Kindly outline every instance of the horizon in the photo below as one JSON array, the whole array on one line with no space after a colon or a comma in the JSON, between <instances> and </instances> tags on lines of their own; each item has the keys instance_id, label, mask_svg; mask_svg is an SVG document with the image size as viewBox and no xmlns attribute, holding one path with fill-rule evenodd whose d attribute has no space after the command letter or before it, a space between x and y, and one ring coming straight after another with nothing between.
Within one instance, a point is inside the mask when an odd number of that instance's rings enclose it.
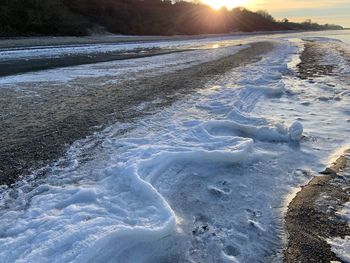
<instances>
[{"instance_id":1,"label":"horizon","mask_svg":"<svg viewBox=\"0 0 350 263\"><path fill-rule=\"evenodd\" d=\"M253 11L265 10L272 15L275 19L280 20L286 18L292 22L302 22L308 19L310 19L315 22L323 24L333 24L340 25L346 28L350 28L350 18L348 14L350 13L350 1L346 0L329 1L325 0L321 1L311 0L306 3L302 1L298 0L297 1L287 0L282 3L276 0L200 0L205 4L209 5L215 9L223 7L230 9L237 7L243 7Z\"/></svg>"}]
</instances>

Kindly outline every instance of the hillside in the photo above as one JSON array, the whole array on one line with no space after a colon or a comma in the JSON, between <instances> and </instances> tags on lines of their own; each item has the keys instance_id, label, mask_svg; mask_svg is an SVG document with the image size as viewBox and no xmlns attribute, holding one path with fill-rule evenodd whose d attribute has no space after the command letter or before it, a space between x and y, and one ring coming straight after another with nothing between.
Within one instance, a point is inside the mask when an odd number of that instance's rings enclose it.
<instances>
[{"instance_id":1,"label":"hillside","mask_svg":"<svg viewBox=\"0 0 350 263\"><path fill-rule=\"evenodd\" d=\"M181 1L173 3L169 0L50 0L43 1L34 0L0 0L0 36L59 35L88 35L97 25L102 26L111 33L135 35L168 35L183 34L188 35L218 33L282 30L307 30L342 29L338 26L328 25L322 26L308 21L304 23L290 23L287 19L278 23L274 18L264 11L253 12L243 8L236 8L232 10L222 9L217 11L204 4L198 4Z\"/></svg>"}]
</instances>

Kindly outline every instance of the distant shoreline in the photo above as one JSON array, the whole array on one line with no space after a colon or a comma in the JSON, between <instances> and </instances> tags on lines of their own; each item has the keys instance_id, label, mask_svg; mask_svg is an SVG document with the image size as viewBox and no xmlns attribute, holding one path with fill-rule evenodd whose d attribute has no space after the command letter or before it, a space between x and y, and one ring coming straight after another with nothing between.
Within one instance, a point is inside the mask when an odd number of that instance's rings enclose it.
<instances>
[{"instance_id":1,"label":"distant shoreline","mask_svg":"<svg viewBox=\"0 0 350 263\"><path fill-rule=\"evenodd\" d=\"M220 34L206 35L188 36L180 35L171 37L161 36L137 36L115 35L104 35L84 37L41 37L15 38L4 40L0 40L0 51L23 50L39 50L42 48L77 48L87 46L94 48L94 45L121 45L156 42L179 41L198 40L214 38L237 37L241 38L269 34L279 34L288 33L288 31L276 31L272 32L264 32L246 33L242 32L231 34ZM0 58L0 77L8 76L25 73L64 67L90 64L120 60L140 58L189 51L185 48L162 49L164 48L145 48L133 50L127 52L118 50L109 52L95 52L91 54L68 54L57 57L51 57L27 59L19 58Z\"/></svg>"},{"instance_id":2,"label":"distant shoreline","mask_svg":"<svg viewBox=\"0 0 350 263\"><path fill-rule=\"evenodd\" d=\"M0 49L9 48L15 48L37 46L48 46L55 45L53 46L69 45L108 44L122 44L140 42L165 41L202 39L219 37L242 36L263 35L286 34L291 33L314 32L318 32L319 30L282 30L277 31L266 31L244 32L235 32L223 34L211 34L189 35L160 36L154 35L121 35L113 34L82 36L27 36L5 37L0 37ZM330 31L339 31L337 30L327 30Z\"/></svg>"},{"instance_id":3,"label":"distant shoreline","mask_svg":"<svg viewBox=\"0 0 350 263\"><path fill-rule=\"evenodd\" d=\"M241 32L226 34L214 34L192 35L157 36L147 35L125 35L109 34L101 35L79 36L32 36L4 37L0 37L0 48L14 48L36 46L67 45L82 44L80 45L89 44L122 44L138 42L166 41L179 40L185 40L202 39L219 37L238 36L248 36L255 35L270 34L289 33L294 31L266 31L262 32Z\"/></svg>"}]
</instances>

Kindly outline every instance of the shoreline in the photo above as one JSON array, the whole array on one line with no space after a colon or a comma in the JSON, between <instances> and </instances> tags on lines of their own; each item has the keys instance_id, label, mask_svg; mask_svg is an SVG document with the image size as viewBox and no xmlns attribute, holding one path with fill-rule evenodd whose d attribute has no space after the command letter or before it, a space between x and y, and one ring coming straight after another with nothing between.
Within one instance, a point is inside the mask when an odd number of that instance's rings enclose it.
<instances>
[{"instance_id":1,"label":"shoreline","mask_svg":"<svg viewBox=\"0 0 350 263\"><path fill-rule=\"evenodd\" d=\"M331 245L327 242L330 238L350 236L350 228L347 222L338 216L337 212L346 203L350 201L350 173L350 150L346 150L344 153L337 157L336 161L317 176L313 177L310 181L299 190L289 204L285 218L285 223L289 237L287 246L284 252L284 263L305 262L344 262L332 250ZM309 81L313 83L315 78L327 76L333 76L337 74L335 66L322 63L319 47L320 43L316 41L305 41L305 48L300 57L301 61L298 67L298 75L300 79Z\"/></svg>"},{"instance_id":2,"label":"shoreline","mask_svg":"<svg viewBox=\"0 0 350 263\"><path fill-rule=\"evenodd\" d=\"M178 101L181 102L187 99L193 92L200 91L203 86L215 89L215 85L221 83L226 72L231 74L225 83L239 83L240 68L234 73L230 73L232 68L248 65L249 68L241 74L248 74L241 82L246 81L250 85L249 78L256 72L262 75L257 77L267 79L274 74L273 66L280 64L277 60L272 58L265 63L265 57L269 58L270 52L275 47L279 50L279 45L272 41L250 43L237 51L232 51L224 57L213 59L209 61L172 71L162 74L149 68L150 75L141 70L124 77L115 74L107 76L89 76L80 73L76 75L72 72L73 79L66 82L57 80L66 73L54 70L56 82L44 81L38 85L39 78L30 83L30 74L26 75L24 85L10 86L0 89L0 109L2 113L0 117L0 157L3 161L0 165L0 187L2 182L10 186L9 192L22 190L21 184L26 190L28 182L41 185L41 177L49 179L48 175L53 164L60 169L65 167L65 156L69 156L69 148L76 143L79 149L86 149L79 144L85 137L88 141L91 135L100 138L101 132L112 125L118 129L129 123L138 123L142 124L143 120ZM192 210L187 214L188 218L180 217L187 220L186 229L191 237L200 238L206 245L205 233L210 230L209 234L220 237L225 235L233 228L225 228L228 222L238 222L237 228L249 227L247 233L254 233L251 239L245 239L254 242L266 233L272 233L274 238L269 239L267 234L265 246L261 246L269 257L258 257L262 261L278 260L287 263L304 262L344 262L332 251L333 245L329 240L338 237L350 236L350 229L345 220L341 220L337 213L345 202L350 201L350 150L348 150L329 167L311 180L314 170L319 171L324 168L314 168L313 163L315 158L308 159L309 152L305 151L305 161L297 162L302 158L296 156L303 151L302 146L288 143L287 147L292 149L286 156L256 167L253 180L259 175L266 175L266 178L262 177L260 182L267 182L261 185L257 182L252 180L242 181L242 186L252 182L261 186L250 189L251 192L235 188L237 178L231 178L233 173L227 173L228 181L221 185L221 178L214 178L213 184L209 181L203 185L203 191L207 194L212 196L214 205L221 204L217 201L232 200L227 206L222 206L228 221L223 221L218 225L201 214L193 221ZM337 76L337 67L327 67L334 64L318 64L322 59L320 50L317 49L317 41L305 41L305 50L300 54L300 63L297 70L293 72L293 83L301 84L305 82L311 83L299 91L306 96L295 97L286 101L292 103L300 103L308 102L305 97L316 99L306 91L317 88L320 82L316 78L331 75ZM258 108L257 112L264 112L261 117L281 115L285 113L281 106L287 105L285 100L278 102L271 112L264 107ZM225 101L230 105L235 98L230 96L231 90L224 96L212 96L210 101L204 99L202 105L210 105L217 111L215 103ZM162 57L146 61L147 65L159 65L168 68L164 61L177 61L176 57L184 57L192 53L179 53L177 56ZM282 205L278 202L292 182L298 185L302 182L308 184L296 189ZM242 251L240 246L223 245L225 249L218 252L232 256L240 256ZM323 154L317 155L317 167L324 157L337 146L332 141L320 148ZM275 192L280 194L276 197L267 197L259 203L257 199L246 207L247 197ZM89 160L90 154L101 141L97 140L87 151L81 150L82 159L78 158L79 166ZM268 224L269 214L264 211L279 210L283 207L283 214L270 218L281 224ZM154 122L150 134L156 129L163 130L165 125L152 117L152 122L145 121L144 126ZM234 194L225 200L220 197L226 195L226 191L238 194L238 198L242 198L242 206L230 206L238 200ZM171 208L176 211L175 215L182 215L181 210L187 199L177 206L168 201ZM196 205L200 214L206 207L210 198L201 200L202 204ZM251 70L249 64L263 59L261 68ZM175 135L179 134L178 129L166 124L166 133L170 132ZM337 116L337 111L331 111L331 107L327 105L325 115L332 117ZM271 87L269 82L255 85L253 81L252 89ZM192 192L198 196L199 190L193 191L192 184L188 184L189 188L181 194L186 197L186 192ZM325 129L325 136L345 140L339 132L335 137ZM129 158L132 154L127 153L125 160L131 164L137 163L138 159ZM235 220L235 214L240 212L239 207L242 208L243 221ZM311 128L305 135L305 142L315 133ZM275 174L285 179L281 181L268 180ZM305 108L293 104L296 112L303 113ZM123 69L123 63L111 63L113 68ZM157 167L157 159L152 156L149 160L151 165ZM143 67L143 62L130 60L131 64L135 63L135 67ZM142 156L142 149L135 147L136 156ZM128 131L128 126L118 134L113 133L113 138ZM264 209L264 204L269 204L269 199L278 201ZM255 97L249 92L243 89L242 95ZM123 154L110 148L106 147L110 150L106 153ZM182 198L174 192L173 196L169 194L174 200ZM215 120L218 115L212 114L206 119ZM45 196L39 190L38 197L45 201ZM244 176L247 167L243 166L240 175ZM207 213L214 219L220 213ZM334 122L330 122L333 126L343 119L337 118ZM142 139L148 138L148 131L142 134ZM151 145L158 143L151 139L146 144ZM227 244L236 243L227 236ZM20 229L18 233L19 239L25 232ZM247 137L255 140L257 136L247 134ZM94 155L105 160L105 154ZM274 172L271 168L271 164L279 168ZM89 164L87 168L94 171L95 167ZM294 168L304 168L312 167L311 171ZM242 107L247 104L247 100L242 99ZM305 123L315 117L305 117ZM314 109L323 109L321 105L316 105ZM60 192L59 198L68 199ZM171 111L177 114L181 107ZM32 175L21 180L22 175ZM286 174L290 175L289 181L285 180ZM130 67L125 66L126 72L130 71ZM317 94L328 95L322 94L323 90L318 90ZM146 176L149 172L146 167L144 172ZM173 120L167 116L161 116L168 120ZM288 248L286 249L288 234L289 233ZM13 236L7 236L10 243ZM83 169L81 175L85 178L85 173ZM63 221L58 216L56 222ZM202 183L203 176L197 179ZM271 150L280 149L269 146ZM184 185L178 184L178 190ZM7 229L13 229L9 223ZM199 251L201 247L193 246ZM35 227L33 235L38 231ZM315 122L322 123L318 118ZM271 54L281 54L276 51ZM158 145L164 145L162 140ZM100 167L106 167L104 162ZM283 241L280 247L280 237ZM74 177L69 174L66 178ZM81 208L82 213L87 209ZM102 66L102 70L109 69ZM68 75L72 68L68 68ZM163 193L164 199L168 195ZM10 185L17 182L19 185ZM30 245L28 250L35 246ZM34 220L35 215L29 219ZM208 141L203 141L206 146ZM157 184L151 183L156 188ZM277 185L282 187L272 188ZM96 203L99 208L101 203ZM46 209L41 210L46 214ZM262 227L259 232L260 222ZM290 50L289 55L294 54ZM161 185L156 189L162 189ZM247 175L251 174L248 169ZM325 137L323 132L321 138ZM203 51L198 54L203 55Z\"/></svg>"},{"instance_id":3,"label":"shoreline","mask_svg":"<svg viewBox=\"0 0 350 263\"><path fill-rule=\"evenodd\" d=\"M343 28L345 29L319 30L290 30L268 31L240 32L236 32L221 34L211 34L189 35L173 35L169 36L155 35L126 35L108 34L80 36L28 36L0 37L0 49L11 48L43 47L50 46L80 45L103 44L122 44L137 43L139 42L144 43L156 41L159 42L168 41L197 40L224 37L245 37L264 35L286 34L329 31L345 31L350 29Z\"/></svg>"},{"instance_id":4,"label":"shoreline","mask_svg":"<svg viewBox=\"0 0 350 263\"><path fill-rule=\"evenodd\" d=\"M266 35L283 34L295 33L312 32L318 32L316 31L303 31L291 30L289 31L284 30L280 31L267 31L245 32L236 32L225 34L212 34L190 35L159 36L155 35L148 35L117 35L113 34L101 35L93 35L80 37L78 36L44 36L14 37L4 38L0 37L0 49L9 48L23 48L35 46L40 47L51 46L74 45L106 44L124 44L141 42L150 42L155 41L159 42L168 41L195 40L207 39L221 37L237 37Z\"/></svg>"},{"instance_id":5,"label":"shoreline","mask_svg":"<svg viewBox=\"0 0 350 263\"><path fill-rule=\"evenodd\" d=\"M350 160L349 156L350 150L346 150L337 160L332 166L321 172L322 176L315 177L305 186L297 194L288 207L286 218L286 224L289 235L289 239L288 246L285 252L284 263L303 262L329 262L333 261L344 262L331 250L331 245L327 243L327 239L337 237L343 238L350 235L350 228L347 223L340 219L336 213L344 204L350 201L349 192L350 183L349 178L350 174L340 175L342 171L350 169Z\"/></svg>"},{"instance_id":6,"label":"shoreline","mask_svg":"<svg viewBox=\"0 0 350 263\"><path fill-rule=\"evenodd\" d=\"M176 49L178 50L171 49L167 50L159 49L151 49L147 50L140 50L136 52L135 51L127 53L118 51L105 53L96 53L88 55L68 55L60 57L54 58L37 58L28 60L18 59L14 60L0 61L0 77L4 77L31 72L60 68L83 65L99 63L122 60L141 58L156 56L189 51L186 49Z\"/></svg>"},{"instance_id":7,"label":"shoreline","mask_svg":"<svg viewBox=\"0 0 350 263\"><path fill-rule=\"evenodd\" d=\"M168 105L201 87L206 83L214 80L232 68L259 61L262 56L273 49L273 44L269 42L255 42L249 47L225 58L208 62L161 76L143 77L122 82L115 85L102 85L97 90L95 85L88 83L84 84L84 89L77 90L71 87L58 87L54 89L49 89L35 99L25 99L18 100L18 91L10 89L0 89L0 109L3 115L0 130L0 157L2 161L0 165L0 184L12 185L20 177L49 164L63 155L72 143L103 129L113 122L131 122L149 113L141 111L135 111L134 107L144 102L160 99L162 101L153 107L160 109Z\"/></svg>"}]
</instances>

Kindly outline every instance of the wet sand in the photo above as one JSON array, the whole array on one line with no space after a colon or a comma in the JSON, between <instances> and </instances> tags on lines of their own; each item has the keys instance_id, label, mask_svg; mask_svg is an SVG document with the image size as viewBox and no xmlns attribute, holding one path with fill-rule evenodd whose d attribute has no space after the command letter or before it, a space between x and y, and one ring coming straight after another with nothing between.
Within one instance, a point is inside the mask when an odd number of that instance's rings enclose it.
<instances>
[{"instance_id":1,"label":"wet sand","mask_svg":"<svg viewBox=\"0 0 350 263\"><path fill-rule=\"evenodd\" d=\"M252 43L247 49L242 50L237 53L227 57L161 76L140 77L135 80L124 80L117 84L108 84L99 86L87 79L83 87L75 87L57 86L41 90L40 96L21 96L23 91L12 89L0 89L0 159L0 183L9 185L15 182L20 176L25 175L52 162L64 154L71 144L76 141L103 129L116 122L131 122L150 113L146 111L135 110L135 106L155 100L160 101L155 104L152 113L172 103L199 88L203 87L209 81L213 81L232 68L259 61L265 54L273 49L273 44L266 42Z\"/></svg>"},{"instance_id":2,"label":"wet sand","mask_svg":"<svg viewBox=\"0 0 350 263\"><path fill-rule=\"evenodd\" d=\"M117 51L118 52L98 53L86 55L73 55L65 56L54 58L38 58L27 60L19 59L21 60L12 60L0 61L0 77L4 76L8 76L12 75L51 69L65 67L80 65L91 64L112 61L130 59L149 57L153 56L169 54L179 52L184 52L188 50L180 49L175 50L169 49L168 50L151 48L151 49L134 50L128 53Z\"/></svg>"},{"instance_id":3,"label":"wet sand","mask_svg":"<svg viewBox=\"0 0 350 263\"><path fill-rule=\"evenodd\" d=\"M94 35L82 37L66 36L50 37L46 36L40 37L26 37L0 38L0 49L5 48L20 48L36 46L56 46L67 45L71 46L78 45L104 44L108 44L144 42L162 41L185 40L190 40L203 39L217 37L239 36L241 37L248 36L261 35L286 34L301 31L263 31L259 32L239 32L228 34L214 34L192 35L159 36L144 36L122 35L107 34L105 35Z\"/></svg>"},{"instance_id":4,"label":"wet sand","mask_svg":"<svg viewBox=\"0 0 350 263\"><path fill-rule=\"evenodd\" d=\"M112 35L101 35L81 37L68 36L64 37L32 37L4 38L0 38L0 48L20 48L36 46L67 46L65 45L74 46L86 45L99 44L118 44L127 43L161 41L184 40L202 39L207 38L214 37L227 36L227 34L210 35L184 36L136 36L116 35L110 34Z\"/></svg>"},{"instance_id":5,"label":"wet sand","mask_svg":"<svg viewBox=\"0 0 350 263\"><path fill-rule=\"evenodd\" d=\"M350 235L350 228L347 222L338 217L336 213L345 203L350 201L350 155L349 157L350 150L348 150L329 168L322 172L323 176L315 177L300 191L289 205L286 220L287 229L289 234L289 243L285 255L284 262L288 263L303 262L318 262L318 263L335 261L344 262L331 251L331 246L327 243L326 239L335 237L339 237L343 238ZM339 175L341 171L348 171L345 174Z\"/></svg>"},{"instance_id":6,"label":"wet sand","mask_svg":"<svg viewBox=\"0 0 350 263\"><path fill-rule=\"evenodd\" d=\"M307 41L305 45L305 48L301 55L301 62L298 66L299 76L302 79L310 79L326 75L331 75L333 74L334 66L330 65L324 65L321 63L319 63L319 59L322 54L319 54L318 43L314 41Z\"/></svg>"},{"instance_id":7,"label":"wet sand","mask_svg":"<svg viewBox=\"0 0 350 263\"><path fill-rule=\"evenodd\" d=\"M295 197L289 205L285 220L289 236L289 240L284 259L284 263L292 263L299 262L304 263L315 262L319 263L342 262L331 250L331 246L325 241L329 238L338 237L342 237L350 235L350 229L347 222L338 217L336 213L345 203L350 201L350 159L348 150L330 167L321 173L320 176L315 177L305 186L301 190ZM301 62L298 66L299 72L299 77L311 81L315 78L330 75L334 75L334 66L322 64L320 60L323 54L320 54L319 47L322 44L315 41L307 41L303 52L301 56ZM339 172L349 171L344 175Z\"/></svg>"}]
</instances>

